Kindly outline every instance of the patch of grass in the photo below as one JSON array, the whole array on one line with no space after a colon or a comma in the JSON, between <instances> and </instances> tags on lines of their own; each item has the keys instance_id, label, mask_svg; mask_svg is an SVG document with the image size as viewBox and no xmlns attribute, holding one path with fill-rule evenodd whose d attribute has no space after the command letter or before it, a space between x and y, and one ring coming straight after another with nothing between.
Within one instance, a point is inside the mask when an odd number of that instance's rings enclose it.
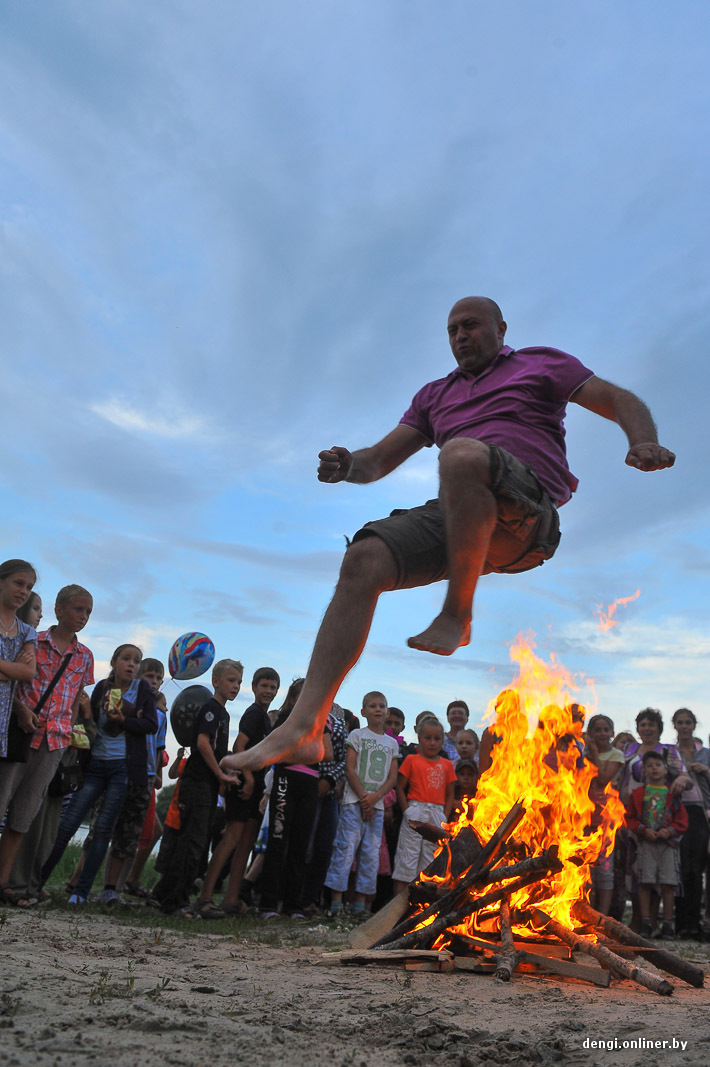
<instances>
[{"instance_id":1,"label":"patch of grass","mask_svg":"<svg viewBox=\"0 0 710 1067\"><path fill-rule=\"evenodd\" d=\"M109 991L108 983L110 975L108 971L102 970L99 975L98 983L90 990L89 997L90 1003L103 1003Z\"/></svg>"},{"instance_id":2,"label":"patch of grass","mask_svg":"<svg viewBox=\"0 0 710 1067\"><path fill-rule=\"evenodd\" d=\"M219 934L233 937L236 944L247 947L251 944L260 944L272 947L294 947L319 946L336 949L348 945L348 934L353 925L346 920L328 924L315 920L305 923L284 919L267 924L253 916L229 916L224 919L211 921L191 920L165 915L130 898L125 898L132 903L125 907L115 905L109 908L93 902L86 905L69 905L62 885L52 885L53 902L49 908L42 909L43 917L60 911L72 918L73 936L80 937L84 918L88 916L109 916L112 924L133 928L145 932L141 942L148 947L164 946L167 933L172 932L189 937Z\"/></svg>"},{"instance_id":3,"label":"patch of grass","mask_svg":"<svg viewBox=\"0 0 710 1067\"><path fill-rule=\"evenodd\" d=\"M165 990L168 986L171 980L170 977L165 977L157 983L154 988L146 993L146 996L152 999L157 999Z\"/></svg>"},{"instance_id":4,"label":"patch of grass","mask_svg":"<svg viewBox=\"0 0 710 1067\"><path fill-rule=\"evenodd\" d=\"M71 878L82 852L81 842L74 842L68 845L47 882L47 888L51 891L55 889L63 890L65 885ZM151 855L145 865L141 877L142 883L151 888L158 878L155 868L155 855ZM103 886L104 870L103 863L94 880L94 888ZM82 827L82 831L85 830L88 834L88 827Z\"/></svg>"}]
</instances>

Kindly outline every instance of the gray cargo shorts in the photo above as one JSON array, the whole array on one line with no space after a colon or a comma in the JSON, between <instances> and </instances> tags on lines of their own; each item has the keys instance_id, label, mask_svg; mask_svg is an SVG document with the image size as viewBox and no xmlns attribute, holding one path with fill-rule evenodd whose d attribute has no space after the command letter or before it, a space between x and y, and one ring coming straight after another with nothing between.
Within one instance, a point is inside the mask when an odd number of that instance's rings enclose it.
<instances>
[{"instance_id":1,"label":"gray cargo shorts","mask_svg":"<svg viewBox=\"0 0 710 1067\"><path fill-rule=\"evenodd\" d=\"M483 573L515 573L533 569L552 557L560 541L559 519L557 509L539 482L534 472L506 450L496 445L488 445L490 453L491 477L490 487L497 503L497 522L492 535ZM398 576L395 588L413 585L426 585L448 578L444 525L438 499L433 499L418 507L393 511L389 517L366 523L353 537L353 543L370 536L378 536L389 548L397 562Z\"/></svg>"}]
</instances>

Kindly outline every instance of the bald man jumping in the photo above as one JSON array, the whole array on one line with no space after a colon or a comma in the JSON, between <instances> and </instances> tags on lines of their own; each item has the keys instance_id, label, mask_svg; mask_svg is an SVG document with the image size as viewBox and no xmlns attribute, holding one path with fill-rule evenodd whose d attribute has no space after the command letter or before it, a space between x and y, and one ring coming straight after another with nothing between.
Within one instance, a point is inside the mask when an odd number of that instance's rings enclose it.
<instances>
[{"instance_id":1,"label":"bald man jumping","mask_svg":"<svg viewBox=\"0 0 710 1067\"><path fill-rule=\"evenodd\" d=\"M386 590L422 586L448 578L448 586L441 612L425 630L407 640L410 647L447 657L470 640L473 598L479 575L494 571L508 573L530 570L552 557L560 540L558 508L568 501L578 484L567 463L563 420L570 400L619 425L628 438L627 464L645 472L673 466L676 456L659 444L651 411L636 395L599 378L572 355L545 347L513 349L503 343L507 327L497 303L486 297L467 297L454 304L447 321L449 343L457 365L447 376L429 383L418 392L397 427L376 444L353 453L339 445L319 452L318 480L328 483L346 481L361 484L381 479L422 448L435 444L439 448L440 494L423 505L366 524L354 536L346 552L335 592L320 628L301 695L287 722L256 747L223 760L224 768L252 770L286 758L309 764L321 759L321 736L328 713L343 680L363 650L379 595Z\"/></svg>"}]
</instances>

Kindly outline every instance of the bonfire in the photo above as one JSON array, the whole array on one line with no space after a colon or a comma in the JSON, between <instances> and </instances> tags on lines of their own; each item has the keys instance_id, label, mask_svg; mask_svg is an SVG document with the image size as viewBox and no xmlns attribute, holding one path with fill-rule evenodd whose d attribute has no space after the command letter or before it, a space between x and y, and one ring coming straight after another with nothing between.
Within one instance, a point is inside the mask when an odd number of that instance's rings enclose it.
<instances>
[{"instance_id":1,"label":"bonfire","mask_svg":"<svg viewBox=\"0 0 710 1067\"><path fill-rule=\"evenodd\" d=\"M611 976L632 979L664 996L674 988L663 976L636 966L636 952L691 984L702 985L703 973L590 908L588 901L592 867L601 855L609 855L624 818L624 805L610 783L596 802L590 798L590 786L597 774L596 767L583 757L583 709L577 699L581 684L553 656L547 664L535 654L533 641L518 638L510 650L518 669L513 684L495 699L487 714L495 739L490 768L481 776L475 798L466 801L459 819L448 826L433 861L402 898L377 915L356 934L355 943L368 945L369 927L380 935L373 945L381 953L437 953L445 960L469 960L458 968L493 974L508 981L515 971L541 970L607 985ZM601 967L580 966L571 961L572 949L596 958ZM358 962L358 955L350 953L342 962Z\"/></svg>"}]
</instances>

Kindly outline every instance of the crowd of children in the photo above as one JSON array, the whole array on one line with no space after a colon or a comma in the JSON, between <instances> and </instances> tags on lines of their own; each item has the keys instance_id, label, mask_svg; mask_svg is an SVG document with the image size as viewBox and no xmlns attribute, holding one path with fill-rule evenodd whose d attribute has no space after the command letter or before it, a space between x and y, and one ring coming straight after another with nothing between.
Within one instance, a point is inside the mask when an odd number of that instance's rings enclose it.
<instances>
[{"instance_id":1,"label":"crowd of children","mask_svg":"<svg viewBox=\"0 0 710 1067\"><path fill-rule=\"evenodd\" d=\"M103 886L95 895L103 905L113 905L127 894L169 914L210 920L253 912L265 921L339 915L346 909L358 918L410 884L432 859L438 834L475 798L480 773L489 767L496 736L487 730L481 749L464 700L451 701L446 710L446 726L430 711L422 711L415 721L416 746L404 742L405 715L376 690L364 695L360 718L334 704L323 733L323 759L315 765L279 763L267 772L230 772L221 765L235 733L234 753L253 747L290 715L304 681L294 680L278 713L271 710L281 684L276 669L261 666L251 677L253 702L233 725L227 707L241 691L244 669L238 659L220 659L212 669L213 694L196 716L188 755L180 748L167 774L176 783L163 828L156 814L156 793L170 759L165 751L167 721L162 664L128 642L114 650L108 676L94 684L93 655L78 639L94 608L90 592L78 585L66 585L55 597L56 624L37 633L42 615L34 568L23 559L0 563L0 818L5 819L0 844L0 895L4 903L24 908L52 897L44 885L82 823L90 817L90 830L68 887L70 904L85 905L105 859ZM601 856L593 870L591 891L600 910L621 916L629 896L634 906L633 925L646 935L702 937L703 882L710 831L710 752L694 736L696 717L685 707L674 714L678 745L661 745L661 713L649 707L637 716L638 743L630 734L615 736L612 719L599 713L588 721L578 757L597 767L590 791L598 824L610 782L619 789L628 814L613 853ZM148 890L140 882L143 865L158 841L157 883ZM224 881L227 887L221 904L214 898Z\"/></svg>"}]
</instances>

